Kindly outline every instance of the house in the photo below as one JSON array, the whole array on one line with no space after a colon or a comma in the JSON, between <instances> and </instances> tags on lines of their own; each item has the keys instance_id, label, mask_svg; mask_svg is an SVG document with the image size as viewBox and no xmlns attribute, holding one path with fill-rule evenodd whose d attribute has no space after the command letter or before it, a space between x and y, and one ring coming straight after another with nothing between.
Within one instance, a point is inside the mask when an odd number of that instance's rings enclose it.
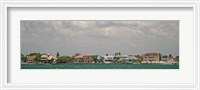
<instances>
[{"instance_id":1,"label":"house","mask_svg":"<svg viewBox=\"0 0 200 90\"><path fill-rule=\"evenodd\" d=\"M27 63L34 63L34 61L36 57L36 55L28 55L27 58Z\"/></svg>"},{"instance_id":2,"label":"house","mask_svg":"<svg viewBox=\"0 0 200 90\"><path fill-rule=\"evenodd\" d=\"M161 60L160 63L161 64L172 64L172 62L170 60L169 56L165 55L163 55Z\"/></svg>"},{"instance_id":3,"label":"house","mask_svg":"<svg viewBox=\"0 0 200 90\"><path fill-rule=\"evenodd\" d=\"M114 59L116 59L116 62L119 63L128 63L129 61L128 55L115 55Z\"/></svg>"},{"instance_id":4,"label":"house","mask_svg":"<svg viewBox=\"0 0 200 90\"><path fill-rule=\"evenodd\" d=\"M165 55L163 55L161 60L160 63L163 64L173 64L174 59L171 54L169 56Z\"/></svg>"},{"instance_id":5,"label":"house","mask_svg":"<svg viewBox=\"0 0 200 90\"><path fill-rule=\"evenodd\" d=\"M131 60L131 63L136 64L140 64L141 62L141 60L133 55L129 55L128 57L129 59L129 63Z\"/></svg>"},{"instance_id":6,"label":"house","mask_svg":"<svg viewBox=\"0 0 200 90\"><path fill-rule=\"evenodd\" d=\"M92 63L93 59L92 56L94 55L90 54L78 54L78 55L74 57L75 61L78 63Z\"/></svg>"},{"instance_id":7,"label":"house","mask_svg":"<svg viewBox=\"0 0 200 90\"><path fill-rule=\"evenodd\" d=\"M115 58L118 63L132 63L132 60L127 56L129 55L116 55Z\"/></svg>"},{"instance_id":8,"label":"house","mask_svg":"<svg viewBox=\"0 0 200 90\"><path fill-rule=\"evenodd\" d=\"M168 61L168 56L167 55L163 55L161 61Z\"/></svg>"},{"instance_id":9,"label":"house","mask_svg":"<svg viewBox=\"0 0 200 90\"><path fill-rule=\"evenodd\" d=\"M160 63L160 54L158 53L153 52L151 53L147 53L143 54L143 59L141 63Z\"/></svg>"},{"instance_id":10,"label":"house","mask_svg":"<svg viewBox=\"0 0 200 90\"><path fill-rule=\"evenodd\" d=\"M98 56L97 58L100 64L101 63L108 64L116 62L115 61L115 57L111 55L110 56L107 54L104 56Z\"/></svg>"},{"instance_id":11,"label":"house","mask_svg":"<svg viewBox=\"0 0 200 90\"><path fill-rule=\"evenodd\" d=\"M39 60L43 63L56 63L57 58L49 54L44 54L41 56L41 60Z\"/></svg>"},{"instance_id":12,"label":"house","mask_svg":"<svg viewBox=\"0 0 200 90\"><path fill-rule=\"evenodd\" d=\"M114 56L111 56L107 55L105 56L101 56L101 58L102 62L106 64L113 63L115 62Z\"/></svg>"},{"instance_id":13,"label":"house","mask_svg":"<svg viewBox=\"0 0 200 90\"><path fill-rule=\"evenodd\" d=\"M141 60L140 60L133 55L116 55L115 58L117 61L117 62L122 63L126 63L139 64Z\"/></svg>"}]
</instances>

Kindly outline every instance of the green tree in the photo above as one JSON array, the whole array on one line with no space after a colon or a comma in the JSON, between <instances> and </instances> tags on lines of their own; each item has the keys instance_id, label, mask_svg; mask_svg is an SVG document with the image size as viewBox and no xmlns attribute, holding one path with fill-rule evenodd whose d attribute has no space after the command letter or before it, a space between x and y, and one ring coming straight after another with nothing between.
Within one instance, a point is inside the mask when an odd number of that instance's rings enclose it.
<instances>
[{"instance_id":1,"label":"green tree","mask_svg":"<svg viewBox=\"0 0 200 90\"><path fill-rule=\"evenodd\" d=\"M118 52L118 55L121 55L121 52Z\"/></svg>"},{"instance_id":2,"label":"green tree","mask_svg":"<svg viewBox=\"0 0 200 90\"><path fill-rule=\"evenodd\" d=\"M92 58L95 63L97 63L98 59L97 58L98 56L97 55L93 55Z\"/></svg>"},{"instance_id":3,"label":"green tree","mask_svg":"<svg viewBox=\"0 0 200 90\"><path fill-rule=\"evenodd\" d=\"M27 60L26 56L21 53L21 61L23 62L27 62Z\"/></svg>"},{"instance_id":4,"label":"green tree","mask_svg":"<svg viewBox=\"0 0 200 90\"><path fill-rule=\"evenodd\" d=\"M176 56L177 61L179 61L179 56Z\"/></svg>"},{"instance_id":5,"label":"green tree","mask_svg":"<svg viewBox=\"0 0 200 90\"><path fill-rule=\"evenodd\" d=\"M21 57L25 57L24 56L21 52Z\"/></svg>"},{"instance_id":6,"label":"green tree","mask_svg":"<svg viewBox=\"0 0 200 90\"><path fill-rule=\"evenodd\" d=\"M61 56L59 57L58 58L58 62L61 63L73 63L73 57L67 56Z\"/></svg>"},{"instance_id":7,"label":"green tree","mask_svg":"<svg viewBox=\"0 0 200 90\"><path fill-rule=\"evenodd\" d=\"M58 58L60 56L59 52L57 52L56 57Z\"/></svg>"},{"instance_id":8,"label":"green tree","mask_svg":"<svg viewBox=\"0 0 200 90\"><path fill-rule=\"evenodd\" d=\"M60 63L66 63L67 60L65 56L62 56L58 57L59 64Z\"/></svg>"},{"instance_id":9,"label":"green tree","mask_svg":"<svg viewBox=\"0 0 200 90\"><path fill-rule=\"evenodd\" d=\"M74 57L76 56L72 56L71 59L71 63L74 63L75 61Z\"/></svg>"},{"instance_id":10,"label":"green tree","mask_svg":"<svg viewBox=\"0 0 200 90\"><path fill-rule=\"evenodd\" d=\"M37 53L36 56L35 61L39 62L41 59L42 54L41 53Z\"/></svg>"},{"instance_id":11,"label":"green tree","mask_svg":"<svg viewBox=\"0 0 200 90\"><path fill-rule=\"evenodd\" d=\"M40 53L31 53L28 55L32 56L36 56L36 59L35 57L34 61L39 62L41 59L42 54Z\"/></svg>"},{"instance_id":12,"label":"green tree","mask_svg":"<svg viewBox=\"0 0 200 90\"><path fill-rule=\"evenodd\" d=\"M105 55L108 56L108 54Z\"/></svg>"},{"instance_id":13,"label":"green tree","mask_svg":"<svg viewBox=\"0 0 200 90\"><path fill-rule=\"evenodd\" d=\"M159 61L161 61L162 56L160 52L159 55Z\"/></svg>"},{"instance_id":14,"label":"green tree","mask_svg":"<svg viewBox=\"0 0 200 90\"><path fill-rule=\"evenodd\" d=\"M73 57L69 56L66 56L67 60L67 63L73 63L74 61L74 57L72 56Z\"/></svg>"}]
</instances>

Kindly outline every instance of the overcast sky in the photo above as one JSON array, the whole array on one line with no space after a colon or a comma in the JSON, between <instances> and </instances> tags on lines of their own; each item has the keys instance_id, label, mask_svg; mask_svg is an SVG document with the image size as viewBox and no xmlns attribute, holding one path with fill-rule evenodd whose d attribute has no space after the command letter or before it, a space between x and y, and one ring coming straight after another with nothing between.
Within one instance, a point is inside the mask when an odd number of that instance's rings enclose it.
<instances>
[{"instance_id":1,"label":"overcast sky","mask_svg":"<svg viewBox=\"0 0 200 90\"><path fill-rule=\"evenodd\" d=\"M114 20L108 21L74 21L64 20L54 21L42 20L38 21L34 20L21 20L21 53L28 54L32 52L49 53L55 55L57 51L62 55L74 55L75 53L90 54L95 54L104 55L107 53L110 55L114 55L115 52L120 52L123 54L130 54L134 55L139 54L143 54L149 52L158 52L162 54L166 54L179 55L179 21L175 20L160 20L138 21L118 21Z\"/></svg>"}]
</instances>

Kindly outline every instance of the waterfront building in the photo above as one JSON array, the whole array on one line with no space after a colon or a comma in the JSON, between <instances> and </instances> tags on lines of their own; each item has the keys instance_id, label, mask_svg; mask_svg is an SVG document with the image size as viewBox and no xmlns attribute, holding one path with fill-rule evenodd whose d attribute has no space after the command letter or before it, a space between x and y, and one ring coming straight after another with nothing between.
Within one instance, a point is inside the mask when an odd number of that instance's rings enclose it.
<instances>
[{"instance_id":1,"label":"waterfront building","mask_svg":"<svg viewBox=\"0 0 200 90\"><path fill-rule=\"evenodd\" d=\"M151 52L153 53L147 53L143 54L143 59L141 63L160 63L160 54L158 53Z\"/></svg>"},{"instance_id":2,"label":"waterfront building","mask_svg":"<svg viewBox=\"0 0 200 90\"><path fill-rule=\"evenodd\" d=\"M116 59L118 63L126 63L139 64L141 60L140 60L133 55L116 55L115 58Z\"/></svg>"},{"instance_id":3,"label":"waterfront building","mask_svg":"<svg viewBox=\"0 0 200 90\"><path fill-rule=\"evenodd\" d=\"M74 58L77 63L92 63L93 59L92 56L94 55L90 54L79 54L74 57Z\"/></svg>"},{"instance_id":4,"label":"waterfront building","mask_svg":"<svg viewBox=\"0 0 200 90\"><path fill-rule=\"evenodd\" d=\"M116 62L115 61L115 57L111 55L106 54L105 56L98 56L98 60L101 61L103 62L101 63L108 64Z\"/></svg>"},{"instance_id":5,"label":"waterfront building","mask_svg":"<svg viewBox=\"0 0 200 90\"><path fill-rule=\"evenodd\" d=\"M116 62L115 61L114 56L102 56L102 59L103 63L107 64L112 63Z\"/></svg>"},{"instance_id":6,"label":"waterfront building","mask_svg":"<svg viewBox=\"0 0 200 90\"><path fill-rule=\"evenodd\" d=\"M44 54L41 56L41 60L40 58L41 63L56 63L57 58L49 54Z\"/></svg>"},{"instance_id":7,"label":"waterfront building","mask_svg":"<svg viewBox=\"0 0 200 90\"><path fill-rule=\"evenodd\" d=\"M160 63L163 64L172 64L173 62L173 58L169 55L170 56L164 55L163 55L161 60Z\"/></svg>"},{"instance_id":8,"label":"waterfront building","mask_svg":"<svg viewBox=\"0 0 200 90\"><path fill-rule=\"evenodd\" d=\"M140 60L133 55L127 55L115 54L115 56L110 55L110 57L107 53L106 56L98 56L98 60L101 61L106 64L113 63L128 63L137 64L141 63L141 60Z\"/></svg>"},{"instance_id":9,"label":"waterfront building","mask_svg":"<svg viewBox=\"0 0 200 90\"><path fill-rule=\"evenodd\" d=\"M141 62L141 60L133 55L129 55L128 57L129 59L129 63L138 64L142 63Z\"/></svg>"},{"instance_id":10,"label":"waterfront building","mask_svg":"<svg viewBox=\"0 0 200 90\"><path fill-rule=\"evenodd\" d=\"M116 55L115 54L114 59L116 59L117 63L128 63L129 61L128 55L122 55L118 54L120 55Z\"/></svg>"},{"instance_id":11,"label":"waterfront building","mask_svg":"<svg viewBox=\"0 0 200 90\"><path fill-rule=\"evenodd\" d=\"M99 62L98 63L110 64L111 63L125 63L140 64L141 62L141 60L137 58L133 55L121 55L121 53L117 54L119 53L115 53L115 56L106 54L105 56L98 56L97 58Z\"/></svg>"},{"instance_id":12,"label":"waterfront building","mask_svg":"<svg viewBox=\"0 0 200 90\"><path fill-rule=\"evenodd\" d=\"M163 55L161 61L168 61L168 56L167 55Z\"/></svg>"},{"instance_id":13,"label":"waterfront building","mask_svg":"<svg viewBox=\"0 0 200 90\"><path fill-rule=\"evenodd\" d=\"M28 55L27 58L27 63L34 63L34 61L36 57L36 55Z\"/></svg>"}]
</instances>

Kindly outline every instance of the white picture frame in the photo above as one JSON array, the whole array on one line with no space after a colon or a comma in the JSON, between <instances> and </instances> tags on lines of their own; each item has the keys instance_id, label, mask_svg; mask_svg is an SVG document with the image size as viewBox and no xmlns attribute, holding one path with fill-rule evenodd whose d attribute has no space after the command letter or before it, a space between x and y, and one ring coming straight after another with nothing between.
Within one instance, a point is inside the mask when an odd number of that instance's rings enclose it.
<instances>
[{"instance_id":1,"label":"white picture frame","mask_svg":"<svg viewBox=\"0 0 200 90\"><path fill-rule=\"evenodd\" d=\"M0 71L1 69L0 76L1 76L0 81L0 89L5 90L22 90L20 89L29 90L38 90L42 89L46 90L50 90L54 89L59 90L63 89L72 90L70 89L79 90L85 89L100 90L104 90L113 89L124 90L128 89L137 90L200 90L199 75L199 39L199 21L200 1L198 0L159 0L150 1L148 0L137 0L133 1L129 0L124 1L122 0L114 0L102 1L94 0L96 1L90 0L81 1L75 0L68 1L62 0L57 1L51 0L53 1L42 0L44 1L36 0L37 1L31 0L28 1L24 0L17 1L11 0L2 0L0 5L1 7L1 20L0 25L1 29L0 34L0 42L1 40L0 47L1 45L0 50L1 50L0 55ZM28 7L39 8L44 7L49 8L49 7L53 8L60 7L86 7L90 8L99 7L106 8L110 7L114 8L119 7L119 8L128 7L151 7L158 8L163 7L167 8L174 7L182 8L187 7L192 8L194 16L193 22L194 36L194 62L194 81L193 83L177 84L158 84L160 83L154 84L139 84L141 83L135 84L128 84L124 83L118 84L108 84L104 83L86 84L82 83L78 84L77 83L57 84L47 84L33 83L35 84L27 83L9 83L8 80L9 75L8 68L9 70L8 59L9 57L8 52L9 48L8 41L9 37L8 36L8 29L10 28L8 25L9 20L8 18L9 14L8 9L11 8L18 8L16 7L24 8Z\"/></svg>"}]
</instances>

